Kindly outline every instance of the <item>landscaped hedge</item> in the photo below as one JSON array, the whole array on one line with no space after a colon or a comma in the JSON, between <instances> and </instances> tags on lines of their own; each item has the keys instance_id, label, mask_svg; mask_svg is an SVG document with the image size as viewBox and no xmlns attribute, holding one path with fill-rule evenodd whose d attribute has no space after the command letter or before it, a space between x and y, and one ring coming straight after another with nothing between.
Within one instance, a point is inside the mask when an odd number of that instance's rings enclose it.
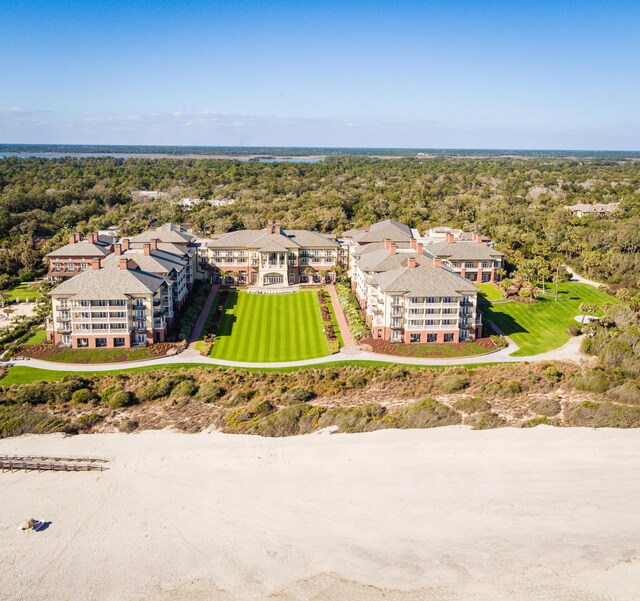
<instances>
[{"instance_id":1,"label":"landscaped hedge","mask_svg":"<svg viewBox=\"0 0 640 601\"><path fill-rule=\"evenodd\" d=\"M354 339L358 341L368 336L369 331L360 309L359 305L355 296L347 284L340 283L336 283L335 286L337 292L338 298L346 317L351 335Z\"/></svg>"}]
</instances>

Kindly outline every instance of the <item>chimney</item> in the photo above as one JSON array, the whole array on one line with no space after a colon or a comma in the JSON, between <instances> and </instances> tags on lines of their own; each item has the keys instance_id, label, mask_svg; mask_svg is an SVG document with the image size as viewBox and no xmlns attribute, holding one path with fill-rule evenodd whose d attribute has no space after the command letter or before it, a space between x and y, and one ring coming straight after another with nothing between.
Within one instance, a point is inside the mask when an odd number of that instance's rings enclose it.
<instances>
[{"instance_id":1,"label":"chimney","mask_svg":"<svg viewBox=\"0 0 640 601\"><path fill-rule=\"evenodd\" d=\"M390 253L391 255L395 255L397 252L397 246L395 243L391 243L390 246Z\"/></svg>"},{"instance_id":2,"label":"chimney","mask_svg":"<svg viewBox=\"0 0 640 601\"><path fill-rule=\"evenodd\" d=\"M477 233L473 233L472 236L473 243L474 242L479 244L482 243L482 237L481 235Z\"/></svg>"},{"instance_id":3,"label":"chimney","mask_svg":"<svg viewBox=\"0 0 640 601\"><path fill-rule=\"evenodd\" d=\"M423 244L419 243L421 244L417 244L417 254L420 256L424 255L424 248Z\"/></svg>"},{"instance_id":4,"label":"chimney","mask_svg":"<svg viewBox=\"0 0 640 601\"><path fill-rule=\"evenodd\" d=\"M439 258L434 257L433 260L433 267L436 268L441 268L441 259Z\"/></svg>"},{"instance_id":5,"label":"chimney","mask_svg":"<svg viewBox=\"0 0 640 601\"><path fill-rule=\"evenodd\" d=\"M114 246L114 252L116 256L120 256L122 253L122 244L118 243L117 242Z\"/></svg>"},{"instance_id":6,"label":"chimney","mask_svg":"<svg viewBox=\"0 0 640 601\"><path fill-rule=\"evenodd\" d=\"M78 233L74 233L69 236L69 244L74 244L80 241L80 234Z\"/></svg>"},{"instance_id":7,"label":"chimney","mask_svg":"<svg viewBox=\"0 0 640 601\"><path fill-rule=\"evenodd\" d=\"M274 223L274 233L277 234L281 234L281 227L280 222L279 220L275 220Z\"/></svg>"},{"instance_id":8,"label":"chimney","mask_svg":"<svg viewBox=\"0 0 640 601\"><path fill-rule=\"evenodd\" d=\"M91 269L99 270L101 267L101 259L99 258L95 259L92 259L90 265L91 265Z\"/></svg>"},{"instance_id":9,"label":"chimney","mask_svg":"<svg viewBox=\"0 0 640 601\"><path fill-rule=\"evenodd\" d=\"M410 241L410 248L416 250L417 250L417 243L418 245L417 239L413 238Z\"/></svg>"},{"instance_id":10,"label":"chimney","mask_svg":"<svg viewBox=\"0 0 640 601\"><path fill-rule=\"evenodd\" d=\"M274 225L273 220L269 219L267 222L266 231L267 234L272 234L274 229Z\"/></svg>"},{"instance_id":11,"label":"chimney","mask_svg":"<svg viewBox=\"0 0 640 601\"><path fill-rule=\"evenodd\" d=\"M150 246L151 250L156 251L158 248L158 240L159 239L155 238L150 241Z\"/></svg>"},{"instance_id":12,"label":"chimney","mask_svg":"<svg viewBox=\"0 0 640 601\"><path fill-rule=\"evenodd\" d=\"M410 268L415 268L417 265L415 257L409 257L407 260L407 267Z\"/></svg>"},{"instance_id":13,"label":"chimney","mask_svg":"<svg viewBox=\"0 0 640 601\"><path fill-rule=\"evenodd\" d=\"M99 234L96 232L94 232L90 234L90 239L91 243L95 244L97 243L99 239Z\"/></svg>"},{"instance_id":14,"label":"chimney","mask_svg":"<svg viewBox=\"0 0 640 601\"><path fill-rule=\"evenodd\" d=\"M449 242L449 244L454 242L454 234L450 232L447 232L445 235L445 239L448 244Z\"/></svg>"},{"instance_id":15,"label":"chimney","mask_svg":"<svg viewBox=\"0 0 640 601\"><path fill-rule=\"evenodd\" d=\"M149 243L144 243L143 246L143 253L145 256L149 256L151 253L151 244Z\"/></svg>"},{"instance_id":16,"label":"chimney","mask_svg":"<svg viewBox=\"0 0 640 601\"><path fill-rule=\"evenodd\" d=\"M388 249L391 248L391 240L387 238L388 239L384 239L384 247Z\"/></svg>"},{"instance_id":17,"label":"chimney","mask_svg":"<svg viewBox=\"0 0 640 601\"><path fill-rule=\"evenodd\" d=\"M121 258L120 260L119 258L119 262L118 266L120 269L127 270L129 269L129 259L127 258Z\"/></svg>"},{"instance_id":18,"label":"chimney","mask_svg":"<svg viewBox=\"0 0 640 601\"><path fill-rule=\"evenodd\" d=\"M123 251L127 251L130 250L130 240L127 238L121 240L122 249Z\"/></svg>"}]
</instances>

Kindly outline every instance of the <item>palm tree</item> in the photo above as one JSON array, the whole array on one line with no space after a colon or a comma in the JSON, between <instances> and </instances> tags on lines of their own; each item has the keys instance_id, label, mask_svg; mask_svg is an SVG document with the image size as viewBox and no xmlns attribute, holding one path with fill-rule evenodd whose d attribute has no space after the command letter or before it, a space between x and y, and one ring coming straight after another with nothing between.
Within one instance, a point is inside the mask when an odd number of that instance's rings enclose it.
<instances>
[{"instance_id":1,"label":"palm tree","mask_svg":"<svg viewBox=\"0 0 640 601\"><path fill-rule=\"evenodd\" d=\"M308 278L311 274L315 273L314 272L313 268L309 267L306 267L303 271L303 272Z\"/></svg>"},{"instance_id":2,"label":"palm tree","mask_svg":"<svg viewBox=\"0 0 640 601\"><path fill-rule=\"evenodd\" d=\"M586 303L582 303L578 306L582 314L582 324L586 323L585 322L586 314L593 315L598 312L599 306Z\"/></svg>"},{"instance_id":3,"label":"palm tree","mask_svg":"<svg viewBox=\"0 0 640 601\"><path fill-rule=\"evenodd\" d=\"M536 285L532 282L526 282L520 291L521 295L524 291L524 295L528 298L537 299L539 292L539 290Z\"/></svg>"}]
</instances>

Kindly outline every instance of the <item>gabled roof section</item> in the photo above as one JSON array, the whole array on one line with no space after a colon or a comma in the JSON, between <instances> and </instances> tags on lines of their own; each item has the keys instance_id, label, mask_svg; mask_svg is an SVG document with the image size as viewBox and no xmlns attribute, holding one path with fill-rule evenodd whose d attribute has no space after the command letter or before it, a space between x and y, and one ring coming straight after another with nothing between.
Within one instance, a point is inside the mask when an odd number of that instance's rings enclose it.
<instances>
[{"instance_id":1,"label":"gabled roof section","mask_svg":"<svg viewBox=\"0 0 640 601\"><path fill-rule=\"evenodd\" d=\"M375 280L383 292L406 294L414 296L458 297L477 294L477 289L474 284L462 277L442 267L438 268L434 267L431 262L424 262L414 267L400 267L383 273L375 274Z\"/></svg>"},{"instance_id":2,"label":"gabled roof section","mask_svg":"<svg viewBox=\"0 0 640 601\"><path fill-rule=\"evenodd\" d=\"M432 256L446 258L453 261L457 260L461 261L468 260L494 260L502 258L503 254L487 245L483 243L479 243L461 240L456 240L450 243L445 241L429 244L424 247L425 251Z\"/></svg>"},{"instance_id":3,"label":"gabled roof section","mask_svg":"<svg viewBox=\"0 0 640 601\"><path fill-rule=\"evenodd\" d=\"M195 238L193 234L189 233L185 227L177 224L167 223L155 229L149 230L130 238L130 242L134 243L141 242L149 242L155 238L162 242L167 243L181 244L183 245L188 243Z\"/></svg>"},{"instance_id":4,"label":"gabled roof section","mask_svg":"<svg viewBox=\"0 0 640 601\"><path fill-rule=\"evenodd\" d=\"M78 275L63 282L50 291L49 295L67 295L79 300L111 300L124 299L131 295L153 293L166 281L163 276L130 269L121 269L115 265L99 269L90 269Z\"/></svg>"},{"instance_id":5,"label":"gabled roof section","mask_svg":"<svg viewBox=\"0 0 640 601\"><path fill-rule=\"evenodd\" d=\"M353 230L344 234L346 236L348 233L352 239L360 244L365 244L384 241L385 239L389 239L393 242L407 242L413 238L412 230L406 225L393 220L388 219L371 225L367 230Z\"/></svg>"},{"instance_id":6,"label":"gabled roof section","mask_svg":"<svg viewBox=\"0 0 640 601\"><path fill-rule=\"evenodd\" d=\"M85 257L89 258L93 257L97 258L101 258L107 255L111 252L111 246L114 240L111 236L99 235L96 243L92 243L90 240L84 239L78 242L71 244L67 244L47 254L48 257L57 258L63 258L68 257L81 258Z\"/></svg>"}]
</instances>

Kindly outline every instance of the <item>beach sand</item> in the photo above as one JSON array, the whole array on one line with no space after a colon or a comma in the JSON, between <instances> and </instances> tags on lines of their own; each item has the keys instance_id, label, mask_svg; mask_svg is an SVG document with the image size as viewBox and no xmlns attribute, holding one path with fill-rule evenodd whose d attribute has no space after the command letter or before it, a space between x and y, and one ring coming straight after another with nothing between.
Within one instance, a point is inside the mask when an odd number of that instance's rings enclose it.
<instances>
[{"instance_id":1,"label":"beach sand","mask_svg":"<svg viewBox=\"0 0 640 601\"><path fill-rule=\"evenodd\" d=\"M107 457L109 471L82 473L0 473L0 600L238 600L533 601L637 601L640 587L640 431L539 428L471 431L459 426L429 430L391 431L344 435L319 434L279 439L209 433L190 435L164 431L122 434L28 436L0 441L0 453ZM44 532L19 531L15 525L28 516L52 522Z\"/></svg>"}]
</instances>

